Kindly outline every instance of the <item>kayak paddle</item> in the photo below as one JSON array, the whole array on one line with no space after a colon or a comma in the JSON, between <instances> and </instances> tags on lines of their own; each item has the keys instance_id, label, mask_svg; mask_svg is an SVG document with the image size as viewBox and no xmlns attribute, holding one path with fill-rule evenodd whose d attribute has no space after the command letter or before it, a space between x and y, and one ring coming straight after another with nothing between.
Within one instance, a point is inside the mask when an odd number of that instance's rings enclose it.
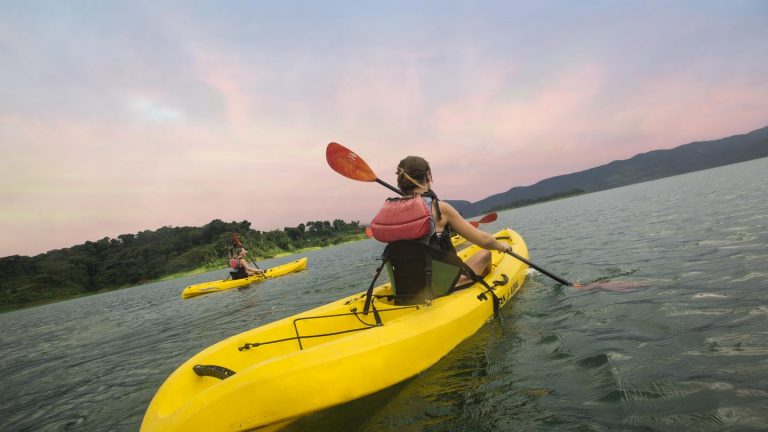
<instances>
[{"instance_id":1,"label":"kayak paddle","mask_svg":"<svg viewBox=\"0 0 768 432\"><path fill-rule=\"evenodd\" d=\"M473 227L478 228L480 224L485 223L489 223L495 221L497 218L497 214L496 212L492 212L482 217L480 220L476 221L469 221L469 222Z\"/></svg>"},{"instance_id":2,"label":"kayak paddle","mask_svg":"<svg viewBox=\"0 0 768 432\"><path fill-rule=\"evenodd\" d=\"M548 276L559 283L563 285L579 288L583 287L583 285L579 283L573 283L555 275L536 265L509 249L504 251L506 253L514 257L542 273Z\"/></svg>"},{"instance_id":3,"label":"kayak paddle","mask_svg":"<svg viewBox=\"0 0 768 432\"><path fill-rule=\"evenodd\" d=\"M402 191L394 187L379 179L373 171L363 159L358 155L342 145L334 142L328 144L326 151L326 158L329 165L332 169L343 176L354 180L368 182L376 182L401 195L404 195ZM582 285L572 283L545 270L510 250L505 251L505 252L558 282L563 285L574 287L582 287ZM497 218L496 213L492 213L486 216L492 221Z\"/></svg>"},{"instance_id":4,"label":"kayak paddle","mask_svg":"<svg viewBox=\"0 0 768 432\"><path fill-rule=\"evenodd\" d=\"M488 223L496 221L498 216L496 212L492 212L492 213L487 214L477 221L479 223Z\"/></svg>"},{"instance_id":5,"label":"kayak paddle","mask_svg":"<svg viewBox=\"0 0 768 432\"><path fill-rule=\"evenodd\" d=\"M384 186L402 196L404 193L397 188L379 179L365 161L353 152L340 144L333 142L327 145L326 154L326 158L329 165L332 169L343 176L354 180L368 182L376 182Z\"/></svg>"}]
</instances>

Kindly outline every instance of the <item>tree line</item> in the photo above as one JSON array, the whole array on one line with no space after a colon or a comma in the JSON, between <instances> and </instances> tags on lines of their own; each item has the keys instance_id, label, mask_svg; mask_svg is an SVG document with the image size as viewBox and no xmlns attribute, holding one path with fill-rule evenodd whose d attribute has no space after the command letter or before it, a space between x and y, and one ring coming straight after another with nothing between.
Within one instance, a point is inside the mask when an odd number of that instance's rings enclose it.
<instances>
[{"instance_id":1,"label":"tree line","mask_svg":"<svg viewBox=\"0 0 768 432\"><path fill-rule=\"evenodd\" d=\"M312 221L283 229L263 232L251 229L251 223L247 221L229 223L216 219L201 227L163 227L155 231L146 230L133 234L125 234L52 251L32 257L16 255L0 258L0 309L7 310L32 304L74 297L78 295L133 286L174 274L204 268L214 269L225 265L230 253L228 243L234 232L249 251L249 255L256 259L267 258L309 247L322 247L366 237L358 221L347 222L337 219L333 221Z\"/></svg>"}]
</instances>

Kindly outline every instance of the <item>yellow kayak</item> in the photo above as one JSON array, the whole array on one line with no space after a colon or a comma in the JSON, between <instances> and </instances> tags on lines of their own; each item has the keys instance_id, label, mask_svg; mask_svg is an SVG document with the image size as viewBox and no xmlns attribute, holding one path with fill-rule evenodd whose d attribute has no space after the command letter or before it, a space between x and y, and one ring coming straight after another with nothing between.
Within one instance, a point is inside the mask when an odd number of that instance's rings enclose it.
<instances>
[{"instance_id":1,"label":"yellow kayak","mask_svg":"<svg viewBox=\"0 0 768 432\"><path fill-rule=\"evenodd\" d=\"M392 286L388 282L373 289L373 305L377 313L362 314L367 295L362 293L232 336L198 353L173 372L156 393L144 416L140 431L259 431L276 430L305 415L368 395L405 380L429 368L484 325L494 314L493 296L480 283L416 305L396 305L392 299ZM503 252L492 252L492 269L484 278L502 306L518 291L526 276L527 265ZM509 228L495 234L498 239L511 245L514 252L524 257L528 256L526 244L519 234ZM473 245L458 253L463 261L480 249Z\"/></svg>"},{"instance_id":2,"label":"yellow kayak","mask_svg":"<svg viewBox=\"0 0 768 432\"><path fill-rule=\"evenodd\" d=\"M303 258L278 266L264 270L264 275L257 274L246 278L238 279L228 279L197 284L186 287L181 294L182 299L186 299L210 293L248 285L252 283L282 276L287 274L304 270L307 266L307 257Z\"/></svg>"}]
</instances>

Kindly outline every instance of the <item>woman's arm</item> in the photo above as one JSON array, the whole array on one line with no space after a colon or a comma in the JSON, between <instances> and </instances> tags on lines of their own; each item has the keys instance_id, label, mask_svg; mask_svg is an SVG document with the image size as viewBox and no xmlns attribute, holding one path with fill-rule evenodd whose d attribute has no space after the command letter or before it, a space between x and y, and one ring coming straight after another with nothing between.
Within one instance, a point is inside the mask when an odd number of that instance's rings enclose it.
<instances>
[{"instance_id":1,"label":"woman's arm","mask_svg":"<svg viewBox=\"0 0 768 432\"><path fill-rule=\"evenodd\" d=\"M469 241L479 246L484 249L503 251L509 248L509 246L496 240L492 235L476 228L468 222L449 204L439 200L440 208L443 216L454 231Z\"/></svg>"},{"instance_id":2,"label":"woman's arm","mask_svg":"<svg viewBox=\"0 0 768 432\"><path fill-rule=\"evenodd\" d=\"M261 273L263 273L260 269L254 268L250 266L244 258L241 258L240 261L241 265L245 268L246 272L250 274Z\"/></svg>"}]
</instances>

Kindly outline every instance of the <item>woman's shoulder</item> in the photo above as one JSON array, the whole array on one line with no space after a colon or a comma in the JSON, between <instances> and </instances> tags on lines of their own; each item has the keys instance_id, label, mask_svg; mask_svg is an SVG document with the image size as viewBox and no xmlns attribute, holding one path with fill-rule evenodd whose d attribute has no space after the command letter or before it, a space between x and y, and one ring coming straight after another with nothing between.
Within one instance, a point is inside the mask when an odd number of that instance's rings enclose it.
<instances>
[{"instance_id":1,"label":"woman's shoulder","mask_svg":"<svg viewBox=\"0 0 768 432\"><path fill-rule=\"evenodd\" d=\"M458 220L463 218L455 209L452 205L448 203L443 201L439 201L438 203L440 210L440 212L448 218L449 222L454 222Z\"/></svg>"},{"instance_id":2,"label":"woman's shoulder","mask_svg":"<svg viewBox=\"0 0 768 432\"><path fill-rule=\"evenodd\" d=\"M455 211L454 207L450 204L444 201L440 200L439 202L438 200L438 205L439 205L441 210L443 211L448 210Z\"/></svg>"}]
</instances>

